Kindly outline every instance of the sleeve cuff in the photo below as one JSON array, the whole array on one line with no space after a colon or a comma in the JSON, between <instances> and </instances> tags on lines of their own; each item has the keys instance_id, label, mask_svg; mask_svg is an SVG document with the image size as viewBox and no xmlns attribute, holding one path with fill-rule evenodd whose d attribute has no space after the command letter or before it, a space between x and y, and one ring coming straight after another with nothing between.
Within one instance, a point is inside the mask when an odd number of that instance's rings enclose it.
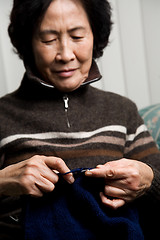
<instances>
[{"instance_id":1,"label":"sleeve cuff","mask_svg":"<svg viewBox=\"0 0 160 240\"><path fill-rule=\"evenodd\" d=\"M154 179L153 179L151 187L150 187L146 193L148 196L155 200L158 200L159 202L160 198L160 172L152 166L149 166L152 168L154 175Z\"/></svg>"}]
</instances>

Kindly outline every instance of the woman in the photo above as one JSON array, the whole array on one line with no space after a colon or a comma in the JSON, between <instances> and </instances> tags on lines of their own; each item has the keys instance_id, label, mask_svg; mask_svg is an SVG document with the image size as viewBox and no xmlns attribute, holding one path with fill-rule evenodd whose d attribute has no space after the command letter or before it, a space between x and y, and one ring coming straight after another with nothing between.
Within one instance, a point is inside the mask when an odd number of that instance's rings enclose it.
<instances>
[{"instance_id":1,"label":"woman","mask_svg":"<svg viewBox=\"0 0 160 240\"><path fill-rule=\"evenodd\" d=\"M142 120L138 114L136 106L130 100L115 94L101 91L90 86L90 82L98 81L101 77L94 59L103 55L103 49L107 46L111 27L111 11L109 3L104 0L25 0L15 0L13 7L9 29L9 33L11 40L26 68L26 72L18 90L0 99L0 151L1 157L0 164L1 168L0 172L1 220L1 239L22 239L23 233L20 218L22 206L21 196L30 195L34 197L41 197L47 193L54 191L62 175L65 181L72 185L76 180L70 169L80 168L90 169L85 172L86 179L103 179L105 183L102 189L99 193L101 201L106 209L120 209L128 203L139 203L147 201L152 205L159 200L160 184L159 186L160 155L155 143L144 125Z\"/></svg>"}]
</instances>

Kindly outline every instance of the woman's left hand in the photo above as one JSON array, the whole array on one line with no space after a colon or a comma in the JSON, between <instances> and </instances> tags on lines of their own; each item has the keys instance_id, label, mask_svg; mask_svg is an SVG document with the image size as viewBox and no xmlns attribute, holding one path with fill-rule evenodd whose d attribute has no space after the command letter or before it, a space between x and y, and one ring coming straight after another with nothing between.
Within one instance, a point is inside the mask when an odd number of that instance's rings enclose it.
<instances>
[{"instance_id":1,"label":"woman's left hand","mask_svg":"<svg viewBox=\"0 0 160 240\"><path fill-rule=\"evenodd\" d=\"M135 160L123 159L119 159L121 160L111 161L103 165L98 165L96 168L89 171L86 171L85 175L90 177L105 178L105 183L104 192L100 192L101 199L104 204L109 207L116 209L122 206L127 202L133 201L135 199L143 195L151 186L154 175L152 169L146 164L142 162Z\"/></svg>"}]
</instances>

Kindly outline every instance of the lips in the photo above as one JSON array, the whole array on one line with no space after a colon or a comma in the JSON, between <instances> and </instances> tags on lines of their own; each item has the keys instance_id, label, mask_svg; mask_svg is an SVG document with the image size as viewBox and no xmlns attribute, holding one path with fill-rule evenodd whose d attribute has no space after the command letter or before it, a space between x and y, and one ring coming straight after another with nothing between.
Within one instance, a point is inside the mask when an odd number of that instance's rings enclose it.
<instances>
[{"instance_id":1,"label":"lips","mask_svg":"<svg viewBox=\"0 0 160 240\"><path fill-rule=\"evenodd\" d=\"M63 77L69 77L73 76L73 75L77 69L78 68L73 68L75 69L72 68L70 69L64 69L56 71L55 72L58 76Z\"/></svg>"}]
</instances>

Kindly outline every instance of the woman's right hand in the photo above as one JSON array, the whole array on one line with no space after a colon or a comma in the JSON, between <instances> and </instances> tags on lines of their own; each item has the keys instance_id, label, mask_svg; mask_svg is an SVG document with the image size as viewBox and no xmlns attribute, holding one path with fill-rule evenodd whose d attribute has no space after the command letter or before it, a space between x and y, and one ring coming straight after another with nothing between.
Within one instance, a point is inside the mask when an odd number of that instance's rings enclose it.
<instances>
[{"instance_id":1,"label":"woman's right hand","mask_svg":"<svg viewBox=\"0 0 160 240\"><path fill-rule=\"evenodd\" d=\"M55 186L59 179L57 172L64 174L70 170L62 159L56 157L44 156L35 155L31 158L27 160L9 166L1 170L0 171L0 195L14 196L17 195L31 195L35 197L42 197L44 192L50 192L54 190ZM68 174L63 176L66 181L70 184L74 182L73 174Z\"/></svg>"}]
</instances>

